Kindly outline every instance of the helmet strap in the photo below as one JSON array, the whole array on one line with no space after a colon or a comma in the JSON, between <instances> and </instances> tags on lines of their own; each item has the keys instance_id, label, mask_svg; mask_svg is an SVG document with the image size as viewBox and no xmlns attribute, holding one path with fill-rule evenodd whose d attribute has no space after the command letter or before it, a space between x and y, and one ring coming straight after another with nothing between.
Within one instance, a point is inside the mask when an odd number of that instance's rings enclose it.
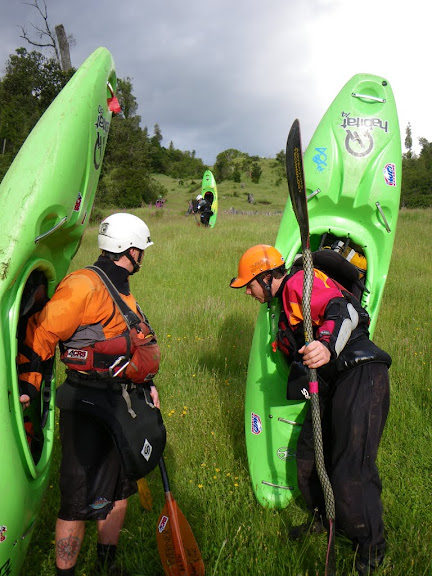
<instances>
[{"instance_id":1,"label":"helmet strap","mask_svg":"<svg viewBox=\"0 0 432 576\"><path fill-rule=\"evenodd\" d=\"M272 297L272 293L271 291L273 276L270 271L270 278L268 283L265 283L262 275L256 277L256 279L261 287L263 288L268 308L270 308L271 301Z\"/></svg>"},{"instance_id":2,"label":"helmet strap","mask_svg":"<svg viewBox=\"0 0 432 576\"><path fill-rule=\"evenodd\" d=\"M125 255L129 260L133 266L133 271L129 274L132 275L139 271L141 267L141 262L143 250L140 250L140 255L137 262L134 258L133 258L128 250L125 254Z\"/></svg>"}]
</instances>

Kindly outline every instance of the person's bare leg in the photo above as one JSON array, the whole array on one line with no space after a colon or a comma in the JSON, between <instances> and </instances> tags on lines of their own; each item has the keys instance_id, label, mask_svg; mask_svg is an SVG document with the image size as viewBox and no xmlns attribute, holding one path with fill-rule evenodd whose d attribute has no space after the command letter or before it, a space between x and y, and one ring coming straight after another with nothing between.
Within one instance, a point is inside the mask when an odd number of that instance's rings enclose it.
<instances>
[{"instance_id":1,"label":"person's bare leg","mask_svg":"<svg viewBox=\"0 0 432 576\"><path fill-rule=\"evenodd\" d=\"M106 519L97 521L98 539L99 543L107 545L117 545L121 529L123 526L127 508L127 499L123 499L115 502L113 507Z\"/></svg>"},{"instance_id":2,"label":"person's bare leg","mask_svg":"<svg viewBox=\"0 0 432 576\"><path fill-rule=\"evenodd\" d=\"M80 551L85 530L85 521L68 521L57 519L56 526L56 564L58 568L65 570L75 566Z\"/></svg>"}]
</instances>

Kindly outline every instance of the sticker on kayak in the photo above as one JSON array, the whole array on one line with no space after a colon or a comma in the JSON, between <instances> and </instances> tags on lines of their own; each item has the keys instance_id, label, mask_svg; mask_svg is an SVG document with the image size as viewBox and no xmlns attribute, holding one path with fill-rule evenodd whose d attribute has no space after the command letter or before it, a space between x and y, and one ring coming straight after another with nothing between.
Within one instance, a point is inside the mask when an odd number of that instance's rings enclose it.
<instances>
[{"instance_id":1,"label":"sticker on kayak","mask_svg":"<svg viewBox=\"0 0 432 576\"><path fill-rule=\"evenodd\" d=\"M78 196L75 203L74 210L74 211L78 212L80 209L82 201L82 197L81 193L78 193Z\"/></svg>"},{"instance_id":2,"label":"sticker on kayak","mask_svg":"<svg viewBox=\"0 0 432 576\"><path fill-rule=\"evenodd\" d=\"M12 574L12 566L10 558L1 566L0 567L0 576L8 576Z\"/></svg>"},{"instance_id":3,"label":"sticker on kayak","mask_svg":"<svg viewBox=\"0 0 432 576\"><path fill-rule=\"evenodd\" d=\"M99 170L102 160L107 140L107 137L110 125L110 121L104 117L104 108L99 105L98 109L98 113L97 120L95 124L96 128L96 138L94 147L93 160L95 170Z\"/></svg>"},{"instance_id":4,"label":"sticker on kayak","mask_svg":"<svg viewBox=\"0 0 432 576\"><path fill-rule=\"evenodd\" d=\"M349 113L342 112L343 122L339 125L346 130L345 147L348 153L355 157L364 157L371 153L374 147L374 140L372 135L373 129L380 129L387 133L388 131L388 122L376 117L371 118L351 117Z\"/></svg>"},{"instance_id":5,"label":"sticker on kayak","mask_svg":"<svg viewBox=\"0 0 432 576\"><path fill-rule=\"evenodd\" d=\"M367 132L372 131L376 128L383 130L387 133L388 131L388 122L376 117L371 118L353 117L350 116L350 113L346 113L342 112L343 121L341 126L346 129L360 128Z\"/></svg>"},{"instance_id":6,"label":"sticker on kayak","mask_svg":"<svg viewBox=\"0 0 432 576\"><path fill-rule=\"evenodd\" d=\"M3 525L0 525L0 543L4 541L5 541L6 538L7 526Z\"/></svg>"},{"instance_id":7,"label":"sticker on kayak","mask_svg":"<svg viewBox=\"0 0 432 576\"><path fill-rule=\"evenodd\" d=\"M365 134L360 134L356 131L346 130L345 147L348 153L355 157L364 157L368 155L373 149L374 143L373 138L369 131L364 133Z\"/></svg>"},{"instance_id":8,"label":"sticker on kayak","mask_svg":"<svg viewBox=\"0 0 432 576\"><path fill-rule=\"evenodd\" d=\"M319 172L323 172L327 167L327 155L326 150L328 150L324 147L318 147L320 148L315 148L315 152L317 152L313 157L313 161L316 165L316 170Z\"/></svg>"},{"instance_id":9,"label":"sticker on kayak","mask_svg":"<svg viewBox=\"0 0 432 576\"><path fill-rule=\"evenodd\" d=\"M257 435L259 435L262 431L262 422L260 416L252 412L251 415L251 430L252 434Z\"/></svg>"},{"instance_id":10,"label":"sticker on kayak","mask_svg":"<svg viewBox=\"0 0 432 576\"><path fill-rule=\"evenodd\" d=\"M158 532L161 533L162 533L167 525L169 519L165 514L161 519L158 526Z\"/></svg>"},{"instance_id":11,"label":"sticker on kayak","mask_svg":"<svg viewBox=\"0 0 432 576\"><path fill-rule=\"evenodd\" d=\"M396 186L396 168L394 163L387 163L383 171L384 176L386 184L390 186Z\"/></svg>"}]
</instances>

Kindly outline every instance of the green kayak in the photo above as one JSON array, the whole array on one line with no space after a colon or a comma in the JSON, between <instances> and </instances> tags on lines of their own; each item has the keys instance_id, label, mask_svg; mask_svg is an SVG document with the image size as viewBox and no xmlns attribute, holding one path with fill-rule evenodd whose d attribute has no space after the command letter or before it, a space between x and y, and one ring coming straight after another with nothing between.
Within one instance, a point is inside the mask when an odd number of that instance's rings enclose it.
<instances>
[{"instance_id":1,"label":"green kayak","mask_svg":"<svg viewBox=\"0 0 432 576\"><path fill-rule=\"evenodd\" d=\"M307 191L311 244L312 251L327 247L340 252L357 267L366 288L362 294L362 303L371 316L371 336L375 328L391 258L399 209L402 159L399 125L393 92L388 81L380 77L363 74L352 77L337 96L322 119L311 140L304 156L304 168ZM306 402L295 402L286 400L286 387L289 369L281 353L272 351L272 343L276 337L279 308L275 299L268 311L266 304L260 308L251 349L248 370L245 403L245 427L249 469L254 492L258 501L265 507L284 508L298 493L296 473L296 445L307 407ZM288 197L275 245L286 258L288 268L301 250L299 228Z\"/></svg>"},{"instance_id":2,"label":"green kayak","mask_svg":"<svg viewBox=\"0 0 432 576\"><path fill-rule=\"evenodd\" d=\"M218 209L218 200L217 187L216 182L214 176L210 170L206 170L203 176L202 183L202 190L201 195L207 200L211 206L211 209L213 213L209 220L209 225L212 229L214 227L216 222Z\"/></svg>"},{"instance_id":3,"label":"green kayak","mask_svg":"<svg viewBox=\"0 0 432 576\"><path fill-rule=\"evenodd\" d=\"M54 412L55 370L46 372L39 401L33 401L30 409L23 412L20 402L16 364L19 335L25 333L25 320L41 301L40 296L44 291L49 298L66 273L88 223L93 203L108 135L112 114L116 104L114 93L116 77L112 56L106 48L98 48L83 64L46 111L28 137L0 185L1 210L0 265L0 362L2 378L0 385L0 468L0 575L19 575L48 480L54 437ZM25 429L30 430L32 438L30 443Z\"/></svg>"}]
</instances>

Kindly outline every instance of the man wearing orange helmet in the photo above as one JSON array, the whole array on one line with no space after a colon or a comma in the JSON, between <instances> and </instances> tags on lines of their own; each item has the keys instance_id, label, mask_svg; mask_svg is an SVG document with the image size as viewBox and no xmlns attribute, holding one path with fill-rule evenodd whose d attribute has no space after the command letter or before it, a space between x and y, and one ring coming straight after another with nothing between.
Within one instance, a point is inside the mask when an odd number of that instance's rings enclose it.
<instances>
[{"instance_id":1,"label":"man wearing orange helmet","mask_svg":"<svg viewBox=\"0 0 432 576\"><path fill-rule=\"evenodd\" d=\"M277 298L282 302L276 344L291 365L287 388L287 398L293 400L305 400L302 392L308 389L308 368L317 368L326 466L334 490L338 528L342 529L351 540L357 552L356 569L360 576L372 573L383 561L385 548L384 529L382 518L381 483L375 462L379 444L389 409L389 383L388 368L391 363L391 357L369 339L369 316L358 300L347 288L352 288L335 280L315 264L311 301L311 313L315 339L306 346L304 336L302 302L304 276L302 266L294 264L291 271L287 273L283 256L276 248L268 245L257 245L246 251L239 261L238 276L229 283L232 288L246 288L246 293L262 304ZM297 444L297 465L298 485L309 509L325 519L325 503L315 464L311 411L309 407ZM320 523L315 521L292 531L291 537L298 537L310 527L321 529ZM350 265L341 257L341 263Z\"/></svg>"}]
</instances>

